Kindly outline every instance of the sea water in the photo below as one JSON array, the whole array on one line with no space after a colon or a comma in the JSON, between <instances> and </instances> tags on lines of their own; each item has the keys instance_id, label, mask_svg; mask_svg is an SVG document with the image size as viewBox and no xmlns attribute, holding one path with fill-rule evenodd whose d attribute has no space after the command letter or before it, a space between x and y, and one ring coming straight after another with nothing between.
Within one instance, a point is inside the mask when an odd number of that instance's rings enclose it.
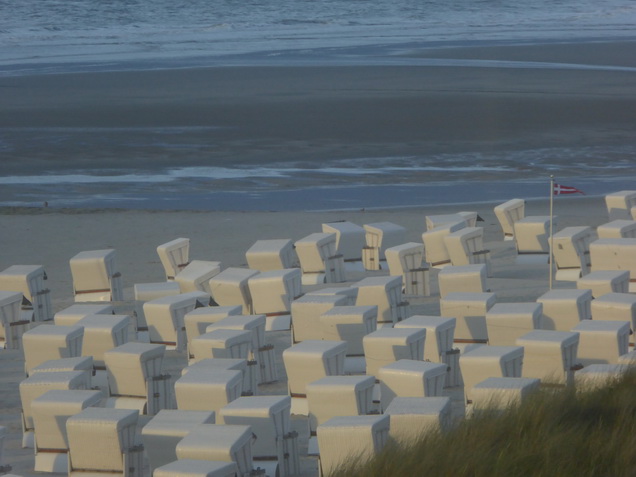
<instances>
[{"instance_id":1,"label":"sea water","mask_svg":"<svg viewBox=\"0 0 636 477\"><path fill-rule=\"evenodd\" d=\"M448 60L418 58L400 53L416 49L474 45L529 44L576 41L635 40L636 2L627 0L413 0L0 0L0 76L9 77L73 72L251 65L454 64ZM559 163L590 171L591 180L583 177L574 184L592 194L605 192L607 181L613 189L632 188L636 146L619 145L615 147L516 151L514 157L503 153L443 154L419 157L324 159L321 169L303 167L302 157L298 163L264 163L256 167L207 167L105 172L95 168L68 172L37 171L3 172L0 165L0 205L35 205L47 200L54 206L257 209L391 207L426 203L461 202L477 196L486 201L509 197L509 193L527 197L539 196L544 179L516 181L508 190L505 184L518 165L558 175L565 173L549 161L559 156ZM48 128L37 130L0 130L0 158L14 137L25 136L52 143L73 139L75 131ZM155 146L175 132L158 129L139 132L140 143ZM477 62L473 66L518 67L514 62ZM426 185L412 179L419 173L427 175ZM470 195L461 183L472 176ZM224 183L224 189L210 192L215 181ZM473 179L482 173L490 179L483 182ZM549 63L523 67L551 67ZM580 68L603 68L590 65L576 65ZM29 195L18 193L28 185ZM80 191L71 195L69 185ZM454 193L439 194L441 188ZM375 177L371 188L367 179Z\"/></svg>"}]
</instances>

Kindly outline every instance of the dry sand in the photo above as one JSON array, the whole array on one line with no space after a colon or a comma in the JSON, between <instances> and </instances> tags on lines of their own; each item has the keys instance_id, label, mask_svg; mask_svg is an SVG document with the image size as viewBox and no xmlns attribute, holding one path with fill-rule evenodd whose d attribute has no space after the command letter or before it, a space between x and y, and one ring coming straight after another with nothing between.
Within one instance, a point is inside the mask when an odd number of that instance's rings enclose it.
<instances>
[{"instance_id":1,"label":"dry sand","mask_svg":"<svg viewBox=\"0 0 636 477\"><path fill-rule=\"evenodd\" d=\"M116 248L118 267L123 276L126 302L119 305L118 311L132 310L132 284L163 280L163 270L155 250L156 246L177 237L191 238L191 259L222 261L223 267L245 265L245 251L256 239L279 238L299 239L310 233L321 231L321 223L336 220L347 220L360 224L388 221L407 227L407 241L421 241L426 215L471 210L477 211L484 220L486 246L492 250L494 276L487 283L502 302L532 301L548 290L548 266L514 266L514 243L504 241L492 209L495 204L468 204L462 207L444 208L424 207L420 209L321 213L253 213L108 211L55 210L45 209L19 210L3 209L0 216L3 250L0 260L0 270L14 264L42 264L45 268L56 312L73 303L69 259L79 251L108 248ZM21 449L20 402L17 384L24 378L21 351L1 351L0 356L0 425L8 427L10 433L5 442L5 463L13 466L13 473L26 476L33 476L33 449ZM555 201L555 213L558 217L558 229L573 225L598 225L608 221L603 198L557 197ZM262 392L269 394L286 393L284 373L279 353L290 343L289 332L273 332L267 337L276 347L281 380L276 384L263 387ZM411 300L413 314L434 314L439 313L439 297L434 279L434 295ZM548 215L548 200L527 203L527 215ZM166 364L170 371L177 372L185 363L185 356L170 351ZM303 458L304 476L316 476L316 459ZM352 283L366 275L387 274L387 271L349 274L348 278ZM306 429L304 419L296 418L293 425L301 432ZM567 282L555 282L555 287L571 288L575 284Z\"/></svg>"}]
</instances>

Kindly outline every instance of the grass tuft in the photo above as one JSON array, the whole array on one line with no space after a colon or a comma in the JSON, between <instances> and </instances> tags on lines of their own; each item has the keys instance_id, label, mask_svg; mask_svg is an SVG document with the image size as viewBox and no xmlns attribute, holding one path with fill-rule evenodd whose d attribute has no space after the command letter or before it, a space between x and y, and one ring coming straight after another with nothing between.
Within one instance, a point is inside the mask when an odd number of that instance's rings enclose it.
<instances>
[{"instance_id":1,"label":"grass tuft","mask_svg":"<svg viewBox=\"0 0 636 477\"><path fill-rule=\"evenodd\" d=\"M636 477L636 373L629 373L605 387L587 392L578 392L573 389L544 388L520 405L503 413L486 411L464 421L448 433L425 436L406 448L390 444L374 458L364 463L351 458L333 477L381 477L403 475L407 476L462 477L558 476L563 477Z\"/></svg>"}]
</instances>

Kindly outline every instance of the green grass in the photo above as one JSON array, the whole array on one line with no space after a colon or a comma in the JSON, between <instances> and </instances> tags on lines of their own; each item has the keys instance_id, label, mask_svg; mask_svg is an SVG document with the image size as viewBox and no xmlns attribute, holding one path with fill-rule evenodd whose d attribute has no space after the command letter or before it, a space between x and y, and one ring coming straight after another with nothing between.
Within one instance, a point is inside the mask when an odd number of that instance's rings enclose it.
<instances>
[{"instance_id":1,"label":"green grass","mask_svg":"<svg viewBox=\"0 0 636 477\"><path fill-rule=\"evenodd\" d=\"M464 421L452 430L442 435L434 434L424 437L407 448L390 444L372 460L365 463L353 461L334 475L352 477L420 476L425 477L469 477L570 476L619 477L636 476L636 374L630 373L604 388L584 393L568 389L543 389L519 406L503 413L485 412Z\"/></svg>"}]
</instances>

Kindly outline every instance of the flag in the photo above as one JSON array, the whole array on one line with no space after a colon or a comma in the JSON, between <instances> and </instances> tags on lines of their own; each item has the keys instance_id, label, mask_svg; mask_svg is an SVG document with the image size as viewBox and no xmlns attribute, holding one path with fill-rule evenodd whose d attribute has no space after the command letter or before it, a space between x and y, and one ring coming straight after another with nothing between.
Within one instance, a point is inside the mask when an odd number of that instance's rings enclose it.
<instances>
[{"instance_id":1,"label":"flag","mask_svg":"<svg viewBox=\"0 0 636 477\"><path fill-rule=\"evenodd\" d=\"M553 185L553 194L555 195L570 194L579 193L585 195L582 191L574 187L566 186L555 183Z\"/></svg>"}]
</instances>

